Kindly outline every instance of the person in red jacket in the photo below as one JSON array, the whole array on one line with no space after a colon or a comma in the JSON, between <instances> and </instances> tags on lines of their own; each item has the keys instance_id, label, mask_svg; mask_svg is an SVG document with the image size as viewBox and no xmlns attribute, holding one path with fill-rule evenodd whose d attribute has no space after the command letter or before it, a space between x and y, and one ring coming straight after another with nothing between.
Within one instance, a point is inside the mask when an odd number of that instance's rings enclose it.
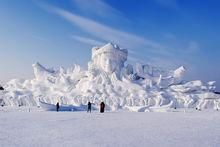
<instances>
[{"instance_id":1,"label":"person in red jacket","mask_svg":"<svg viewBox=\"0 0 220 147\"><path fill-rule=\"evenodd\" d=\"M100 113L104 113L104 111L105 105L103 101L100 103Z\"/></svg>"}]
</instances>

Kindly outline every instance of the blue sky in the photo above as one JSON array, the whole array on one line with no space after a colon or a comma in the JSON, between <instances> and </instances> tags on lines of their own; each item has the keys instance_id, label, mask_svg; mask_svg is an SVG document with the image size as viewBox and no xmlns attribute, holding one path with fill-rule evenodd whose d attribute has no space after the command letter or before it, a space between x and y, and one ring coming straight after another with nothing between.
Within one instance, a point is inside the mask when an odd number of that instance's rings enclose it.
<instances>
[{"instance_id":1,"label":"blue sky","mask_svg":"<svg viewBox=\"0 0 220 147\"><path fill-rule=\"evenodd\" d=\"M188 69L185 80L195 80L200 79L205 82L209 80L215 80L220 84L220 63L220 37L218 36L220 33L220 1L216 0L131 0L67 0L63 1L57 0L21 0L17 1L9 0L0 0L0 57L1 61L0 66L1 70L0 75L0 83L4 83L10 79L17 78L29 78L33 77L32 64L38 61L47 67L53 67L57 68L60 66L69 67L75 63L79 64L86 67L91 57L91 47L111 42L119 44L122 48L127 48L129 52L129 58L128 62L133 64L137 62L143 63L149 63L167 69L177 68L178 66L183 65Z\"/></svg>"}]
</instances>

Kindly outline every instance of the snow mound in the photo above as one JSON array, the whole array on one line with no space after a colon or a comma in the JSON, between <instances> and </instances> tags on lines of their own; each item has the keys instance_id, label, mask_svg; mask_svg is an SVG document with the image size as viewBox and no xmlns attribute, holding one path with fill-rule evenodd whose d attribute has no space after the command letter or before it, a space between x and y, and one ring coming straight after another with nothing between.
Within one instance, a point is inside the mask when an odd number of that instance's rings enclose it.
<instances>
[{"instance_id":1,"label":"snow mound","mask_svg":"<svg viewBox=\"0 0 220 147\"><path fill-rule=\"evenodd\" d=\"M158 68L148 64L143 65L138 63L134 66L126 63L128 52L126 49L122 49L117 45L110 43L100 47L96 47L92 48L92 59L88 64L88 69L82 69L79 65L75 65L71 68L65 69L61 66L59 69L47 68L38 63L32 65L35 78L24 80L14 79L8 82L4 87L5 90L0 93L2 99L0 102L11 106L34 106L39 105L39 99L43 102L51 104L55 104L59 101L63 105L81 106L86 105L88 101L92 102L97 109L100 102L104 101L108 110L127 109L131 111L143 112L146 111L165 111L174 108L196 108L200 109L205 108L210 108L219 109L220 105L220 99L218 95L214 93L215 87L215 81L211 81L207 83L198 80L186 82L183 79L186 68L182 66L175 70L164 71Z\"/></svg>"}]
</instances>

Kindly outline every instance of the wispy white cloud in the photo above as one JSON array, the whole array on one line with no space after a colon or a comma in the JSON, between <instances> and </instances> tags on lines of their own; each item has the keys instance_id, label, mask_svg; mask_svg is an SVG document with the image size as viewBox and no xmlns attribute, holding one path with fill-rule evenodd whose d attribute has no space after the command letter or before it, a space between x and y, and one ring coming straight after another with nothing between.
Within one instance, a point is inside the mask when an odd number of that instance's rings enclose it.
<instances>
[{"instance_id":1,"label":"wispy white cloud","mask_svg":"<svg viewBox=\"0 0 220 147\"><path fill-rule=\"evenodd\" d=\"M126 32L122 31L100 23L91 19L86 18L75 14L63 9L49 5L44 5L44 9L57 15L63 18L79 28L86 33L96 38L107 42L111 42L116 43L123 47L128 48L131 54L138 54L140 53L135 53L135 49L146 49L146 54L148 54L148 59L147 60L150 60L154 62L160 63L165 66L173 66L177 64L178 63L184 63L184 60L180 59L179 60L176 56L185 54L197 48L198 48L198 43L194 42L189 43L185 48L181 47L182 46L176 47L172 47L164 46L157 42L151 40L145 37L143 37ZM83 43L90 44L90 45L94 44L98 44L102 43L93 39L79 36L73 36L73 40L74 39ZM139 57L141 58L137 60L143 60L142 61L146 60L146 57L145 58ZM130 58L130 60L136 60L135 58ZM164 56L165 57L170 60L166 60L166 63ZM153 58L157 56L159 58ZM175 40L177 39L175 36ZM159 57L163 57L163 59L161 58Z\"/></svg>"},{"instance_id":2,"label":"wispy white cloud","mask_svg":"<svg viewBox=\"0 0 220 147\"><path fill-rule=\"evenodd\" d=\"M87 33L88 33L93 36L99 38L108 42L111 42L116 43L124 47L129 48L140 48L140 47L148 49L148 51L160 53L169 53L166 51L170 49L164 47L158 43L154 42L147 38L138 36L133 34L118 30L95 21L75 14L60 8L52 6L46 5L43 6L45 7L47 11L52 12L60 16L73 24L77 26Z\"/></svg>"},{"instance_id":3,"label":"wispy white cloud","mask_svg":"<svg viewBox=\"0 0 220 147\"><path fill-rule=\"evenodd\" d=\"M101 46L99 45L103 45L106 43L96 40L86 37L85 37L74 35L69 36L74 40L82 43L94 46L98 45Z\"/></svg>"},{"instance_id":4,"label":"wispy white cloud","mask_svg":"<svg viewBox=\"0 0 220 147\"><path fill-rule=\"evenodd\" d=\"M124 18L123 18L123 14L118 10L114 8L110 5L104 0L72 0L73 4L83 12L85 13L94 15L104 17L104 18L115 19L119 18L121 19L126 19Z\"/></svg>"},{"instance_id":5,"label":"wispy white cloud","mask_svg":"<svg viewBox=\"0 0 220 147\"><path fill-rule=\"evenodd\" d=\"M198 42L194 41L182 41L181 43L181 40L178 44L179 47L176 47L176 52L174 53L179 54L190 54L197 53L199 50L200 46ZM177 42L177 41L175 38L176 42Z\"/></svg>"},{"instance_id":6,"label":"wispy white cloud","mask_svg":"<svg viewBox=\"0 0 220 147\"><path fill-rule=\"evenodd\" d=\"M199 48L199 44L198 43L194 41L190 41L188 44L188 48L187 46L186 51L190 52L194 52L198 50Z\"/></svg>"},{"instance_id":7,"label":"wispy white cloud","mask_svg":"<svg viewBox=\"0 0 220 147\"><path fill-rule=\"evenodd\" d=\"M40 41L43 42L49 42L49 39L46 38L36 34L28 34L27 36Z\"/></svg>"},{"instance_id":8,"label":"wispy white cloud","mask_svg":"<svg viewBox=\"0 0 220 147\"><path fill-rule=\"evenodd\" d=\"M176 52L183 53L194 53L198 51L199 51L200 46L198 42L197 41L189 40L182 39L176 38L178 37L174 34L170 32L163 32L162 35L168 43L174 46L176 45L177 46L172 48L175 48Z\"/></svg>"},{"instance_id":9,"label":"wispy white cloud","mask_svg":"<svg viewBox=\"0 0 220 147\"><path fill-rule=\"evenodd\" d=\"M190 62L188 62L188 61L181 58L172 58L172 59L165 57L152 56L146 60L155 66L166 69L175 69L181 66L185 66L187 69L188 71L186 72L191 72L187 74L191 74L196 71L196 68L194 64ZM189 68L191 69L188 70L188 68Z\"/></svg>"}]
</instances>

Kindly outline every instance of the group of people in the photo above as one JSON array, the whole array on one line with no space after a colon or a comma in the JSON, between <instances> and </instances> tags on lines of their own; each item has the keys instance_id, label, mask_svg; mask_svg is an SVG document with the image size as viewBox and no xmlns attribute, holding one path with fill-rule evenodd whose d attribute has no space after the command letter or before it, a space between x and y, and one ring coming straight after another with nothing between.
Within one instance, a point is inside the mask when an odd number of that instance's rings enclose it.
<instances>
[{"instance_id":1,"label":"group of people","mask_svg":"<svg viewBox=\"0 0 220 147\"><path fill-rule=\"evenodd\" d=\"M102 101L100 104L100 113L104 113L105 105L106 104ZM92 104L89 100L88 104L87 113L90 112L91 113Z\"/></svg>"},{"instance_id":2,"label":"group of people","mask_svg":"<svg viewBox=\"0 0 220 147\"><path fill-rule=\"evenodd\" d=\"M104 113L105 107L105 103L102 101L100 104L100 113ZM91 114L92 105L93 104L89 101L87 105L88 105L87 109L87 113L90 112ZM56 111L58 112L60 108L59 102L57 102L56 107Z\"/></svg>"}]
</instances>

